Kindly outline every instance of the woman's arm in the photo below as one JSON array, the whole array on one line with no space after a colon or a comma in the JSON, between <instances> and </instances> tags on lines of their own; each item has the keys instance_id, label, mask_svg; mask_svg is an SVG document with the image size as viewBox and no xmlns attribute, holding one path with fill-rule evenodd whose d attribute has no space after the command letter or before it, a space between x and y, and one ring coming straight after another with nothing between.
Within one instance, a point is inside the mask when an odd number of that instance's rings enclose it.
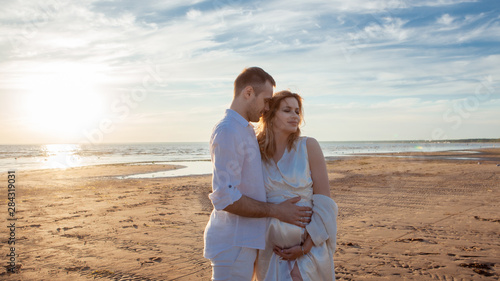
<instances>
[{"instance_id":1,"label":"woman's arm","mask_svg":"<svg viewBox=\"0 0 500 281\"><path fill-rule=\"evenodd\" d=\"M306 143L307 147L309 163L310 167L313 184L313 194L319 194L324 195L330 197L330 189L328 176L326 164L325 159L320 146L317 140L313 138L308 138Z\"/></svg>"},{"instance_id":2,"label":"woman's arm","mask_svg":"<svg viewBox=\"0 0 500 281\"><path fill-rule=\"evenodd\" d=\"M311 172L311 176L313 183L313 194L318 194L330 197L330 188L328 175L326 163L322 150L317 140L313 138L308 138L306 143L307 147L309 163ZM312 237L308 234L305 242L304 243L304 248L308 247L308 250L303 250L307 253L315 245L311 238Z\"/></svg>"}]
</instances>

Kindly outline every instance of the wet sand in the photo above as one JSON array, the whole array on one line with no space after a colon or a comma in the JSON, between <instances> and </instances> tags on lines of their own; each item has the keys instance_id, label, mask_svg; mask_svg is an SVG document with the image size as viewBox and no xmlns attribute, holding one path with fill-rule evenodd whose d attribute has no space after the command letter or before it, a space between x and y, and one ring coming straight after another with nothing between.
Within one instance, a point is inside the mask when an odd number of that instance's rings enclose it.
<instances>
[{"instance_id":1,"label":"wet sand","mask_svg":"<svg viewBox=\"0 0 500 281\"><path fill-rule=\"evenodd\" d=\"M210 191L211 175L147 179L118 179L117 176L165 170L173 167L158 165L107 165L60 170L16 171L16 262L19 268L15 275L0 270L0 279L15 280L209 280L211 273L210 263L202 257L203 245L203 231L213 207L207 197ZM473 153L451 152L397 154L395 158L385 155L348 157L328 162L331 191L332 196L339 206L338 231L338 244L335 261L338 280L498 280L500 273L500 168L500 149L489 149ZM7 227L2 227L0 234L0 250L3 254L2 263L6 267L9 251ZM0 191L7 201L7 175L3 173ZM6 204L0 216L5 223L8 216Z\"/></svg>"}]
</instances>

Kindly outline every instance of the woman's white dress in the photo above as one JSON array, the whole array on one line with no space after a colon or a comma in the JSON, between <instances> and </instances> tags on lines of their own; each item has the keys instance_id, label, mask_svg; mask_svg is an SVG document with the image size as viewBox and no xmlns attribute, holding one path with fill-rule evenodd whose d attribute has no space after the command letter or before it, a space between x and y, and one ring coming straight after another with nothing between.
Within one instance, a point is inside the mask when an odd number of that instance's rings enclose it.
<instances>
[{"instance_id":1,"label":"woman's white dress","mask_svg":"<svg viewBox=\"0 0 500 281\"><path fill-rule=\"evenodd\" d=\"M306 142L307 137L300 137L291 151L286 149L282 157L276 164L274 160L263 163L264 178L266 190L267 202L278 203L297 196L302 197L298 205L313 207L313 219L307 229L312 238L315 245L308 254L300 257L294 261L282 260L272 252L273 244L285 249L300 244L304 241L305 229L294 225L282 222L274 218L269 218L266 241L266 249L259 252L256 269L256 279L268 281L272 280L281 281L291 280L290 272L296 261L303 280L335 280L333 257L336 241L336 228L337 206L335 202L327 196L319 195L313 195L313 184L309 165Z\"/></svg>"}]
</instances>

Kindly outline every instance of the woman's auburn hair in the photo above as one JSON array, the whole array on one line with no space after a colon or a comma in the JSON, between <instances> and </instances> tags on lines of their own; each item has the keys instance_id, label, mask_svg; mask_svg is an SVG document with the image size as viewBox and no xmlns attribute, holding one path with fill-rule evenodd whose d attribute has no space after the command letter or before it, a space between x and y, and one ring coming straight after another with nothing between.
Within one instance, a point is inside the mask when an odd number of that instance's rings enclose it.
<instances>
[{"instance_id":1,"label":"woman's auburn hair","mask_svg":"<svg viewBox=\"0 0 500 281\"><path fill-rule=\"evenodd\" d=\"M302 97L298 94L286 90L275 93L269 101L269 110L265 112L259 121L257 129L257 138L261 154L262 160L268 162L271 160L276 152L276 147L272 121L279 109L282 101L287 98L292 97L297 100L299 107L299 126L303 123L303 118ZM295 133L290 134L287 140L287 147L289 151L293 148L296 141L301 133L300 126Z\"/></svg>"}]
</instances>

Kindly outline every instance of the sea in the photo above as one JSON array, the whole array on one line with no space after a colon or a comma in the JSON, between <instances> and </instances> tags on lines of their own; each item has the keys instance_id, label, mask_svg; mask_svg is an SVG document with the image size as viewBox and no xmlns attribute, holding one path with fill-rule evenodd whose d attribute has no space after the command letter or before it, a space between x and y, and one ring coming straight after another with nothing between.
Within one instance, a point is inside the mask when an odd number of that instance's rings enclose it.
<instances>
[{"instance_id":1,"label":"sea","mask_svg":"<svg viewBox=\"0 0 500 281\"><path fill-rule=\"evenodd\" d=\"M62 169L94 165L129 163L136 165L153 164L171 164L186 167L171 171L134 175L121 178L141 178L164 177L210 174L212 167L210 162L209 145L205 142L166 142L159 143L86 144L88 145L72 144L11 145L0 145L0 173L11 171L23 171L45 169ZM332 159L357 155L372 155L377 153L428 152L458 150L464 151L476 149L500 147L500 143L466 142L427 142L423 141L389 142L344 142L324 141L320 142L325 158Z\"/></svg>"}]
</instances>

